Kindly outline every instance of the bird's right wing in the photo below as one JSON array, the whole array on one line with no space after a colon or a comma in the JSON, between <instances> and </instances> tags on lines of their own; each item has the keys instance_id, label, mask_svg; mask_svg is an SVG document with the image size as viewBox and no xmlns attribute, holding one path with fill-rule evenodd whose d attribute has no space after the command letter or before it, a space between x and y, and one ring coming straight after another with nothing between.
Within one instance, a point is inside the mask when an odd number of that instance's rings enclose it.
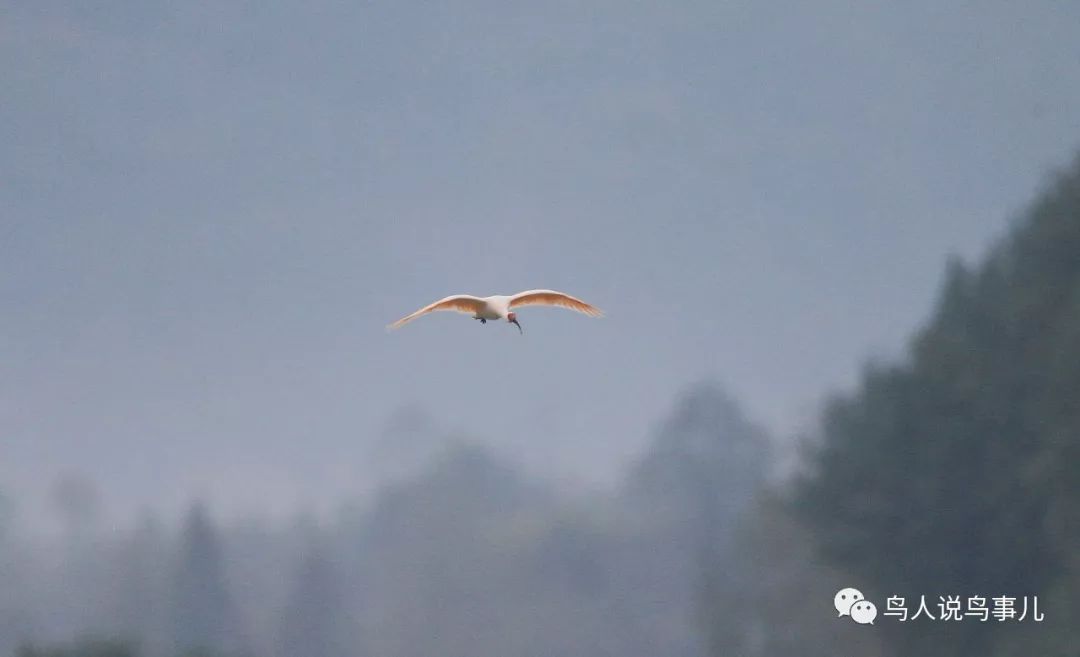
<instances>
[{"instance_id":1,"label":"bird's right wing","mask_svg":"<svg viewBox=\"0 0 1080 657\"><path fill-rule=\"evenodd\" d=\"M428 305L401 319L387 326L388 330L396 329L419 317L435 311L452 311L475 314L484 307L484 301L480 298L469 295L452 295Z\"/></svg>"},{"instance_id":2,"label":"bird's right wing","mask_svg":"<svg viewBox=\"0 0 1080 657\"><path fill-rule=\"evenodd\" d=\"M565 293L552 290L540 289L521 292L511 296L509 303L511 309L521 306L536 305L542 305L566 308L594 317L603 317L603 311L577 298Z\"/></svg>"}]
</instances>

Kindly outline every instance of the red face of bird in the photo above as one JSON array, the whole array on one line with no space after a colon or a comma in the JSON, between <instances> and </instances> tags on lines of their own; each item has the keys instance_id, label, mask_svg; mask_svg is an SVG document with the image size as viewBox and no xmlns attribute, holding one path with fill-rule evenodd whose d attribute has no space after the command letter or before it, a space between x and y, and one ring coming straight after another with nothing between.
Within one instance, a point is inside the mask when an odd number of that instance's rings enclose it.
<instances>
[{"instance_id":1,"label":"red face of bird","mask_svg":"<svg viewBox=\"0 0 1080 657\"><path fill-rule=\"evenodd\" d=\"M515 312L509 312L507 315L507 322L514 324L519 328L519 332L523 334L523 330L520 324L517 320Z\"/></svg>"}]
</instances>

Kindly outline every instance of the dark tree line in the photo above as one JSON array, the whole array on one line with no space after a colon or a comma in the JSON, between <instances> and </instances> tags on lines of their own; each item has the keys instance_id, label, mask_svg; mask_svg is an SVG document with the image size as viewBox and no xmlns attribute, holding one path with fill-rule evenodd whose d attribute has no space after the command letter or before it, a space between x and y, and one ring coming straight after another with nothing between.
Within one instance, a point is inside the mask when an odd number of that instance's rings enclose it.
<instances>
[{"instance_id":1,"label":"dark tree line","mask_svg":"<svg viewBox=\"0 0 1080 657\"><path fill-rule=\"evenodd\" d=\"M972 266L950 261L940 299L929 321L912 340L909 357L900 363L869 367L856 393L833 401L826 410L811 473L799 487L796 503L827 559L851 571L879 596L937 596L941 594L1039 596L1048 617L1044 625L956 623L925 626L918 630L893 623L880 626L897 654L1063 654L1080 643L1080 442L1080 158L1037 201L981 264Z\"/></svg>"}]
</instances>

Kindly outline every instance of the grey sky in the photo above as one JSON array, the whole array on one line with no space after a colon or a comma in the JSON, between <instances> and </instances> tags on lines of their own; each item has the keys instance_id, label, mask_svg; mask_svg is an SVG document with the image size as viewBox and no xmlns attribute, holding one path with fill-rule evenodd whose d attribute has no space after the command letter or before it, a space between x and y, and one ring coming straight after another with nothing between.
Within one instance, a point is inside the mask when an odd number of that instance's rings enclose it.
<instances>
[{"instance_id":1,"label":"grey sky","mask_svg":"<svg viewBox=\"0 0 1080 657\"><path fill-rule=\"evenodd\" d=\"M1080 142L1080 4L1064 2L664 2L424 3L328 2L56 3L0 1L0 486L33 510L58 472L79 471L97 480L111 509L125 514L145 505L171 510L198 493L228 512L321 503L366 486L368 447L400 407L425 408L438 426L497 444L529 466L576 481L605 481L634 455L681 387L708 375L722 380L756 418L781 435L811 421L823 394L850 384L865 358L895 355L931 305L946 254L978 255ZM540 308L521 313L525 332L442 314L387 336L384 324L449 292L508 293L531 287L563 288L607 310L602 321Z\"/></svg>"}]
</instances>

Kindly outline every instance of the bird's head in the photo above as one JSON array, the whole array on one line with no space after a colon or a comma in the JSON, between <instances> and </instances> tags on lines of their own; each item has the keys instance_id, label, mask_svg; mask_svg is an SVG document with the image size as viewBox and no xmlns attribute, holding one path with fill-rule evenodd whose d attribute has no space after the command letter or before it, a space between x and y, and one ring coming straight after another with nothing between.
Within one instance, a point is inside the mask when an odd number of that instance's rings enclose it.
<instances>
[{"instance_id":1,"label":"bird's head","mask_svg":"<svg viewBox=\"0 0 1080 657\"><path fill-rule=\"evenodd\" d=\"M523 330L520 324L517 319L515 312L509 312L507 315L507 322L514 324L519 328L519 332L523 334Z\"/></svg>"}]
</instances>

